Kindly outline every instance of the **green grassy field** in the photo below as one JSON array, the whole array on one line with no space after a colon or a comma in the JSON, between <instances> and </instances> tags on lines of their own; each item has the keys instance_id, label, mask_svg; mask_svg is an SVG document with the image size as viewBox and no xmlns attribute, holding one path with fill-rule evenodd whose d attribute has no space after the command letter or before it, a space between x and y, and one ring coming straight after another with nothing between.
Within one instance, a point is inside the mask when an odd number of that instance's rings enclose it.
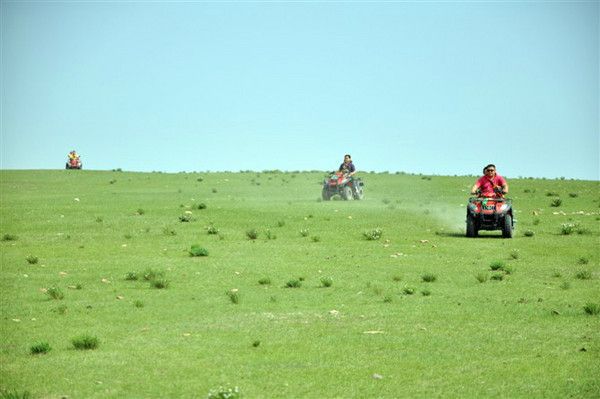
<instances>
[{"instance_id":1,"label":"green grassy field","mask_svg":"<svg viewBox=\"0 0 600 399\"><path fill-rule=\"evenodd\" d=\"M364 201L319 201L323 173L140 173L84 171L1 171L1 252L0 389L5 397L59 398L206 398L210 391L237 387L244 398L380 398L415 397L596 398L600 396L600 195L598 182L565 180L509 179L517 222L514 239L502 239L499 232L483 232L479 238L464 238L465 204L475 178L364 173L365 197ZM96 348L78 349L73 343L84 335L98 339ZM208 256L190 256L192 244L208 250ZM366 239L377 227L383 232L378 240Z\"/></svg>"}]
</instances>

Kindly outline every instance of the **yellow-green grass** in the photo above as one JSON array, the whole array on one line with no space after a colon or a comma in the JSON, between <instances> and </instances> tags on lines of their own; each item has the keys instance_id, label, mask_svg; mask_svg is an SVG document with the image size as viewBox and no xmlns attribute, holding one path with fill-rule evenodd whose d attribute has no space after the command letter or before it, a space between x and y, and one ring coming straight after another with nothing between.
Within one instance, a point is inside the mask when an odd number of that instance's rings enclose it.
<instances>
[{"instance_id":1,"label":"yellow-green grass","mask_svg":"<svg viewBox=\"0 0 600 399\"><path fill-rule=\"evenodd\" d=\"M475 177L455 177L362 173L366 191L364 201L319 201L323 172L180 173L176 174L81 171L1 171L1 185L1 249L0 392L30 392L33 398L76 397L94 398L203 397L218 387L238 387L243 397L385 397L597 397L600 393L600 317L584 311L586 304L600 304L599 262L600 226L599 182L565 180L513 179L509 181L518 223L514 239L501 239L501 232L482 232L480 238L464 238L465 204ZM169 286L160 290L143 277L151 269L162 273ZM84 335L98 339L96 349L75 350L72 341ZM46 341L53 349L44 355L31 355L31 346ZM379 228L384 232L379 240L367 240L364 233ZM64 299L52 299L45 290L53 287L62 290ZM190 256L192 244L206 249L209 256ZM562 234L562 224L576 224L570 235ZM503 261L503 270L491 271L490 263ZM292 279L302 282L300 288L285 287ZM563 200L558 208L550 206L556 195ZM491 277L482 283L475 277L483 272ZM257 230L258 238L249 240L248 230ZM436 275L435 281L422 281L426 274ZM137 273L138 280L126 279L129 272ZM322 283L323 278L333 281L328 288ZM590 279L577 278L583 270ZM503 280L490 278L500 272Z\"/></svg>"}]
</instances>

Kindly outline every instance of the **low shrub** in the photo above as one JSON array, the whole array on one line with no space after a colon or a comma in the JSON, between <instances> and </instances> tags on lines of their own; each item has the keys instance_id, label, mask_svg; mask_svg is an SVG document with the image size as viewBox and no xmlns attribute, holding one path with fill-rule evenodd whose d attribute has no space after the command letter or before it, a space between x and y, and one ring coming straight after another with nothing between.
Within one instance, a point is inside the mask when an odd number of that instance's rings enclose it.
<instances>
[{"instance_id":1,"label":"low shrub","mask_svg":"<svg viewBox=\"0 0 600 399\"><path fill-rule=\"evenodd\" d=\"M199 245L195 244L193 245L192 245L189 251L190 256L195 257L205 257L209 255L209 253L207 249Z\"/></svg>"},{"instance_id":2,"label":"low shrub","mask_svg":"<svg viewBox=\"0 0 600 399\"><path fill-rule=\"evenodd\" d=\"M550 205L552 207L560 207L562 203L562 200L559 198L557 198L553 200Z\"/></svg>"},{"instance_id":3,"label":"low shrub","mask_svg":"<svg viewBox=\"0 0 600 399\"><path fill-rule=\"evenodd\" d=\"M591 315L596 315L600 314L600 305L596 303L587 303L583 308L586 314Z\"/></svg>"},{"instance_id":4,"label":"low shrub","mask_svg":"<svg viewBox=\"0 0 600 399\"><path fill-rule=\"evenodd\" d=\"M210 390L207 396L207 399L241 399L241 394L237 386L233 388L226 388L220 387L214 390Z\"/></svg>"},{"instance_id":5,"label":"low shrub","mask_svg":"<svg viewBox=\"0 0 600 399\"><path fill-rule=\"evenodd\" d=\"M135 272L128 272L125 276L125 280L130 281L137 281L139 278L138 274Z\"/></svg>"},{"instance_id":6,"label":"low shrub","mask_svg":"<svg viewBox=\"0 0 600 399\"><path fill-rule=\"evenodd\" d=\"M144 280L149 281L164 277L164 272L153 269L148 269L144 272L143 276Z\"/></svg>"},{"instance_id":7,"label":"low shrub","mask_svg":"<svg viewBox=\"0 0 600 399\"><path fill-rule=\"evenodd\" d=\"M207 227L206 226L207 234L212 235L217 235L219 233L219 229L214 226L212 224Z\"/></svg>"},{"instance_id":8,"label":"low shrub","mask_svg":"<svg viewBox=\"0 0 600 399\"><path fill-rule=\"evenodd\" d=\"M363 232L363 236L368 240L379 240L383 234L383 230L381 228L377 227L377 228L367 231Z\"/></svg>"},{"instance_id":9,"label":"low shrub","mask_svg":"<svg viewBox=\"0 0 600 399\"><path fill-rule=\"evenodd\" d=\"M158 289L165 289L169 287L170 283L169 281L163 278L156 278L158 279L151 280L150 285L151 283L151 287Z\"/></svg>"},{"instance_id":10,"label":"low shrub","mask_svg":"<svg viewBox=\"0 0 600 399\"><path fill-rule=\"evenodd\" d=\"M322 277L320 280L322 286L328 288L326 287L331 287L333 283L333 279L330 277Z\"/></svg>"},{"instance_id":11,"label":"low shrub","mask_svg":"<svg viewBox=\"0 0 600 399\"><path fill-rule=\"evenodd\" d=\"M592 272L588 270L581 270L576 273L575 277L581 280L588 280L592 279Z\"/></svg>"},{"instance_id":12,"label":"low shrub","mask_svg":"<svg viewBox=\"0 0 600 399\"><path fill-rule=\"evenodd\" d=\"M51 349L49 343L45 342L42 342L35 344L30 347L30 352L32 355L43 354L47 354Z\"/></svg>"},{"instance_id":13,"label":"low shrub","mask_svg":"<svg viewBox=\"0 0 600 399\"><path fill-rule=\"evenodd\" d=\"M255 229L250 229L246 231L246 235L248 239L252 240L256 240L258 238L259 234L257 230Z\"/></svg>"},{"instance_id":14,"label":"low shrub","mask_svg":"<svg viewBox=\"0 0 600 399\"><path fill-rule=\"evenodd\" d=\"M72 339L71 342L74 348L78 350L91 350L96 349L99 345L99 340L97 337L86 334L78 336Z\"/></svg>"},{"instance_id":15,"label":"low shrub","mask_svg":"<svg viewBox=\"0 0 600 399\"><path fill-rule=\"evenodd\" d=\"M232 303L234 304L238 304L240 299L240 297L239 293L237 289L233 289L231 290L226 292L226 294L229 298Z\"/></svg>"},{"instance_id":16,"label":"low shrub","mask_svg":"<svg viewBox=\"0 0 600 399\"><path fill-rule=\"evenodd\" d=\"M271 283L271 279L267 277L266 277L259 279L258 282L261 285L270 285Z\"/></svg>"},{"instance_id":17,"label":"low shrub","mask_svg":"<svg viewBox=\"0 0 600 399\"><path fill-rule=\"evenodd\" d=\"M2 241L16 241L18 238L19 237L13 234L7 234L9 233L2 235Z\"/></svg>"},{"instance_id":18,"label":"low shrub","mask_svg":"<svg viewBox=\"0 0 600 399\"><path fill-rule=\"evenodd\" d=\"M38 257L30 255L26 257L27 262L30 264L37 264L39 260Z\"/></svg>"},{"instance_id":19,"label":"low shrub","mask_svg":"<svg viewBox=\"0 0 600 399\"><path fill-rule=\"evenodd\" d=\"M503 270L506 265L504 261L500 260L495 260L490 263L490 269L493 271Z\"/></svg>"},{"instance_id":20,"label":"low shrub","mask_svg":"<svg viewBox=\"0 0 600 399\"><path fill-rule=\"evenodd\" d=\"M300 280L296 279L293 279L286 282L285 287L288 288L297 288L301 287L302 284Z\"/></svg>"},{"instance_id":21,"label":"low shrub","mask_svg":"<svg viewBox=\"0 0 600 399\"><path fill-rule=\"evenodd\" d=\"M64 295L62 291L59 288L55 287L51 287L47 289L46 293L51 299L56 300L60 300L64 299Z\"/></svg>"},{"instance_id":22,"label":"low shrub","mask_svg":"<svg viewBox=\"0 0 600 399\"><path fill-rule=\"evenodd\" d=\"M578 226L576 223L565 223L561 224L561 234L564 235L569 235L573 233Z\"/></svg>"}]
</instances>

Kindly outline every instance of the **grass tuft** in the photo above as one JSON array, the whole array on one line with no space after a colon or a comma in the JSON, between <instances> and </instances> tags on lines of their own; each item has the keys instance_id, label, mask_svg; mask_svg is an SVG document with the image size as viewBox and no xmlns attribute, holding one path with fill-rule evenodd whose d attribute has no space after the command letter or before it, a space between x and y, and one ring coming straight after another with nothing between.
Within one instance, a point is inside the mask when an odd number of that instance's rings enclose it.
<instances>
[{"instance_id":1,"label":"grass tuft","mask_svg":"<svg viewBox=\"0 0 600 399\"><path fill-rule=\"evenodd\" d=\"M72 339L71 342L74 348L78 350L92 350L96 349L99 345L99 340L97 337L86 334L78 336Z\"/></svg>"},{"instance_id":2,"label":"grass tuft","mask_svg":"<svg viewBox=\"0 0 600 399\"><path fill-rule=\"evenodd\" d=\"M237 386L233 388L226 388L220 387L216 389L210 390L207 396L207 399L241 399L241 394Z\"/></svg>"},{"instance_id":3,"label":"grass tuft","mask_svg":"<svg viewBox=\"0 0 600 399\"><path fill-rule=\"evenodd\" d=\"M233 289L231 290L226 292L226 294L230 300L233 304L238 304L240 300L240 296L238 291L237 289Z\"/></svg>"},{"instance_id":4,"label":"grass tuft","mask_svg":"<svg viewBox=\"0 0 600 399\"><path fill-rule=\"evenodd\" d=\"M46 293L51 299L56 300L60 300L64 299L64 295L62 291L59 288L55 287L51 287L47 289Z\"/></svg>"},{"instance_id":5,"label":"grass tuft","mask_svg":"<svg viewBox=\"0 0 600 399\"><path fill-rule=\"evenodd\" d=\"M363 237L364 235L365 239L370 241L374 240L378 240L382 237L383 231L381 228L378 227L371 230L363 232Z\"/></svg>"},{"instance_id":6,"label":"grass tuft","mask_svg":"<svg viewBox=\"0 0 600 399\"><path fill-rule=\"evenodd\" d=\"M164 272L153 269L148 269L143 273L144 280L149 281L164 277Z\"/></svg>"},{"instance_id":7,"label":"grass tuft","mask_svg":"<svg viewBox=\"0 0 600 399\"><path fill-rule=\"evenodd\" d=\"M596 303L587 303L583 308L586 314L591 315L596 315L600 314L600 305Z\"/></svg>"},{"instance_id":8,"label":"grass tuft","mask_svg":"<svg viewBox=\"0 0 600 399\"><path fill-rule=\"evenodd\" d=\"M0 390L0 399L32 399L30 392L26 391L21 392L14 390L10 391L6 391L2 390L1 392Z\"/></svg>"},{"instance_id":9,"label":"grass tuft","mask_svg":"<svg viewBox=\"0 0 600 399\"><path fill-rule=\"evenodd\" d=\"M529 237L533 237L535 235L534 231L530 230L525 230L523 233L524 236Z\"/></svg>"},{"instance_id":10,"label":"grass tuft","mask_svg":"<svg viewBox=\"0 0 600 399\"><path fill-rule=\"evenodd\" d=\"M9 233L2 235L2 241L16 241L18 238L19 237L13 234L7 234Z\"/></svg>"},{"instance_id":11,"label":"grass tuft","mask_svg":"<svg viewBox=\"0 0 600 399\"><path fill-rule=\"evenodd\" d=\"M137 281L139 278L138 274L135 272L128 272L125 276L125 280L130 281Z\"/></svg>"},{"instance_id":12,"label":"grass tuft","mask_svg":"<svg viewBox=\"0 0 600 399\"><path fill-rule=\"evenodd\" d=\"M424 296L429 296L431 295L431 291L427 289L425 289L421 291L421 294Z\"/></svg>"},{"instance_id":13,"label":"grass tuft","mask_svg":"<svg viewBox=\"0 0 600 399\"><path fill-rule=\"evenodd\" d=\"M263 277L258 280L258 283L261 285L270 285L271 283L271 279L267 277Z\"/></svg>"},{"instance_id":14,"label":"grass tuft","mask_svg":"<svg viewBox=\"0 0 600 399\"><path fill-rule=\"evenodd\" d=\"M504 274L500 273L496 273L491 276L491 280L498 281L502 281L504 278Z\"/></svg>"},{"instance_id":15,"label":"grass tuft","mask_svg":"<svg viewBox=\"0 0 600 399\"><path fill-rule=\"evenodd\" d=\"M30 354L34 355L41 354L46 354L51 350L51 346L46 342L40 342L35 344L30 347Z\"/></svg>"},{"instance_id":16,"label":"grass tuft","mask_svg":"<svg viewBox=\"0 0 600 399\"><path fill-rule=\"evenodd\" d=\"M169 287L170 283L169 281L163 278L156 278L158 279L151 280L150 285L151 283L151 287L158 289L166 289Z\"/></svg>"},{"instance_id":17,"label":"grass tuft","mask_svg":"<svg viewBox=\"0 0 600 399\"><path fill-rule=\"evenodd\" d=\"M402 292L407 295L413 295L415 293L415 289L407 286L406 288L405 286Z\"/></svg>"},{"instance_id":18,"label":"grass tuft","mask_svg":"<svg viewBox=\"0 0 600 399\"><path fill-rule=\"evenodd\" d=\"M577 279L584 280L591 280L593 276L592 277L592 272L588 270L581 270L577 272L575 276Z\"/></svg>"},{"instance_id":19,"label":"grass tuft","mask_svg":"<svg viewBox=\"0 0 600 399\"><path fill-rule=\"evenodd\" d=\"M27 262L30 264L37 264L39 260L38 257L30 255L26 257Z\"/></svg>"},{"instance_id":20,"label":"grass tuft","mask_svg":"<svg viewBox=\"0 0 600 399\"><path fill-rule=\"evenodd\" d=\"M482 272L475 275L476 280L480 283L485 283L488 279L489 277L487 273L484 273Z\"/></svg>"},{"instance_id":21,"label":"grass tuft","mask_svg":"<svg viewBox=\"0 0 600 399\"><path fill-rule=\"evenodd\" d=\"M209 255L209 253L207 249L196 244L192 245L189 251L190 256L195 257L205 257Z\"/></svg>"},{"instance_id":22,"label":"grass tuft","mask_svg":"<svg viewBox=\"0 0 600 399\"><path fill-rule=\"evenodd\" d=\"M320 280L322 287L328 288L326 287L331 287L333 283L333 279L330 277L322 277Z\"/></svg>"},{"instance_id":23,"label":"grass tuft","mask_svg":"<svg viewBox=\"0 0 600 399\"><path fill-rule=\"evenodd\" d=\"M564 223L562 224L561 225L561 234L564 235L571 235L575 230L578 226L578 224L574 223Z\"/></svg>"},{"instance_id":24,"label":"grass tuft","mask_svg":"<svg viewBox=\"0 0 600 399\"><path fill-rule=\"evenodd\" d=\"M587 257L581 256L580 258L579 256L577 263L581 265L584 265L589 263L589 259Z\"/></svg>"},{"instance_id":25,"label":"grass tuft","mask_svg":"<svg viewBox=\"0 0 600 399\"><path fill-rule=\"evenodd\" d=\"M301 229L300 231L300 235L303 237L307 237L309 234L309 229Z\"/></svg>"},{"instance_id":26,"label":"grass tuft","mask_svg":"<svg viewBox=\"0 0 600 399\"><path fill-rule=\"evenodd\" d=\"M431 273L426 273L421 276L422 280L422 281L427 282L435 282L437 278L436 275L435 275Z\"/></svg>"},{"instance_id":27,"label":"grass tuft","mask_svg":"<svg viewBox=\"0 0 600 399\"><path fill-rule=\"evenodd\" d=\"M562 200L559 198L553 199L550 205L552 207L560 207L562 203Z\"/></svg>"},{"instance_id":28,"label":"grass tuft","mask_svg":"<svg viewBox=\"0 0 600 399\"><path fill-rule=\"evenodd\" d=\"M254 228L246 231L246 235L248 239L252 240L256 240L258 238L259 234L259 232L255 229Z\"/></svg>"},{"instance_id":29,"label":"grass tuft","mask_svg":"<svg viewBox=\"0 0 600 399\"><path fill-rule=\"evenodd\" d=\"M302 284L300 280L296 279L293 279L286 282L285 287L288 288L300 288Z\"/></svg>"},{"instance_id":30,"label":"grass tuft","mask_svg":"<svg viewBox=\"0 0 600 399\"><path fill-rule=\"evenodd\" d=\"M490 269L493 271L503 270L506 265L504 261L500 260L495 260L490 263Z\"/></svg>"}]
</instances>

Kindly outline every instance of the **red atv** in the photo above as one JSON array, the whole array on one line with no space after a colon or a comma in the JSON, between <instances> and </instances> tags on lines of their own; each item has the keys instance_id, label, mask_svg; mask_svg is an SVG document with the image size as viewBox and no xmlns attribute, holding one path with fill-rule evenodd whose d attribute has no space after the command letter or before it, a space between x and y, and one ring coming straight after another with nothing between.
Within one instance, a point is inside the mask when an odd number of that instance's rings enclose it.
<instances>
[{"instance_id":1,"label":"red atv","mask_svg":"<svg viewBox=\"0 0 600 399\"><path fill-rule=\"evenodd\" d=\"M330 200L333 195L340 195L343 200L350 200L354 199L359 200L363 199L363 188L364 184L360 178L354 178L341 172L332 172L329 177L325 179L323 183L322 196L323 200Z\"/></svg>"},{"instance_id":2,"label":"red atv","mask_svg":"<svg viewBox=\"0 0 600 399\"><path fill-rule=\"evenodd\" d=\"M72 158L70 157L67 161L66 165L66 169L82 169L82 163L79 156Z\"/></svg>"},{"instance_id":3,"label":"red atv","mask_svg":"<svg viewBox=\"0 0 600 399\"><path fill-rule=\"evenodd\" d=\"M466 230L466 237L477 237L479 230L501 230L503 238L513 238L514 223L512 201L501 197L488 198L482 197L471 197L467 207Z\"/></svg>"}]
</instances>

